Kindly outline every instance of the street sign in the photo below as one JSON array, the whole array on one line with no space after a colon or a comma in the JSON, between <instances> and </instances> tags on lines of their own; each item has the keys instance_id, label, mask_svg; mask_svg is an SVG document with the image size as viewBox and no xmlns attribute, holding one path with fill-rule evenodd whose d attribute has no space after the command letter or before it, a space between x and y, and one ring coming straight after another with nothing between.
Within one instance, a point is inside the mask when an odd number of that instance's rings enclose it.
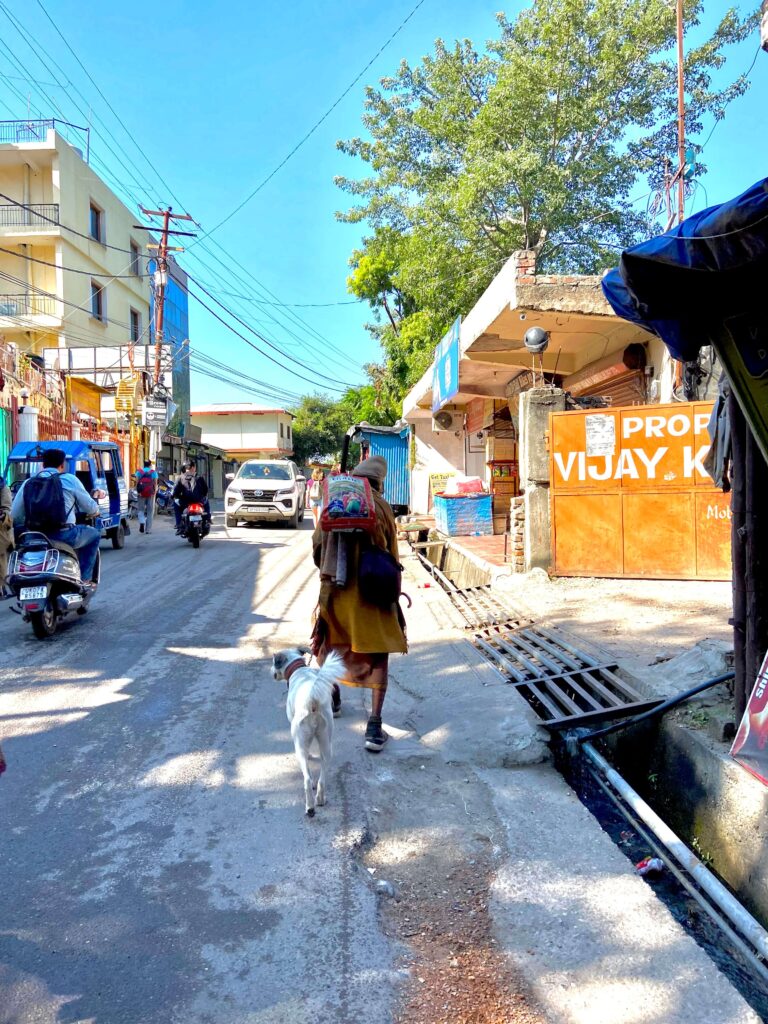
<instances>
[{"instance_id":1,"label":"street sign","mask_svg":"<svg viewBox=\"0 0 768 1024\"><path fill-rule=\"evenodd\" d=\"M433 367L432 390L432 409L433 413L438 411L457 394L459 389L460 317L455 321L436 347Z\"/></svg>"},{"instance_id":2,"label":"street sign","mask_svg":"<svg viewBox=\"0 0 768 1024\"><path fill-rule=\"evenodd\" d=\"M148 427L158 427L162 428L166 427L168 410L166 399L158 397L148 397L144 399L143 408L143 424Z\"/></svg>"}]
</instances>

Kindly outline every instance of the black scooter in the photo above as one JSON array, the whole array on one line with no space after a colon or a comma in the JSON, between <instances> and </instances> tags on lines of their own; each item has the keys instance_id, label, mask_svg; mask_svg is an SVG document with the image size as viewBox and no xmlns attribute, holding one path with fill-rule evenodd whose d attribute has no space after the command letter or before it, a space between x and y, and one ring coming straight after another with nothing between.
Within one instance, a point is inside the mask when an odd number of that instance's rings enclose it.
<instances>
[{"instance_id":1,"label":"black scooter","mask_svg":"<svg viewBox=\"0 0 768 1024\"><path fill-rule=\"evenodd\" d=\"M65 543L51 540L43 533L30 531L20 537L16 550L10 554L8 564L8 583L17 600L17 605L13 610L22 615L24 622L30 622L35 636L40 639L52 636L55 632L59 621L72 614L85 614L95 591L94 585L82 582L79 561L75 550ZM100 557L98 555L93 579L97 584L100 574Z\"/></svg>"}]
</instances>

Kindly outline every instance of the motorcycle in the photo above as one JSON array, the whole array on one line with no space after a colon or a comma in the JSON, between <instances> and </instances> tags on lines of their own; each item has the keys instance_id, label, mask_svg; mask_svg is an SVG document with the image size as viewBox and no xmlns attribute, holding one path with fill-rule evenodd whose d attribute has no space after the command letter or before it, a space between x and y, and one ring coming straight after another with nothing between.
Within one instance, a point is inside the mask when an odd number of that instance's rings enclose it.
<instances>
[{"instance_id":1,"label":"motorcycle","mask_svg":"<svg viewBox=\"0 0 768 1024\"><path fill-rule=\"evenodd\" d=\"M138 518L138 491L133 487L128 490L128 520Z\"/></svg>"},{"instance_id":2,"label":"motorcycle","mask_svg":"<svg viewBox=\"0 0 768 1024\"><path fill-rule=\"evenodd\" d=\"M182 512L182 519L181 536L189 541L195 549L199 548L201 539L210 533L210 520L203 505L198 503L190 503Z\"/></svg>"},{"instance_id":3,"label":"motorcycle","mask_svg":"<svg viewBox=\"0 0 768 1024\"><path fill-rule=\"evenodd\" d=\"M156 498L156 510L158 514L166 514L170 515L174 514L173 489L173 485L161 478L158 483Z\"/></svg>"},{"instance_id":4,"label":"motorcycle","mask_svg":"<svg viewBox=\"0 0 768 1024\"><path fill-rule=\"evenodd\" d=\"M65 543L51 540L43 533L30 531L22 535L14 552L8 558L8 583L17 600L15 611L31 624L34 635L41 640L55 633L59 621L74 613L85 615L96 588L82 581L79 561L75 550ZM100 572L100 555L94 571L94 582L98 583Z\"/></svg>"}]
</instances>

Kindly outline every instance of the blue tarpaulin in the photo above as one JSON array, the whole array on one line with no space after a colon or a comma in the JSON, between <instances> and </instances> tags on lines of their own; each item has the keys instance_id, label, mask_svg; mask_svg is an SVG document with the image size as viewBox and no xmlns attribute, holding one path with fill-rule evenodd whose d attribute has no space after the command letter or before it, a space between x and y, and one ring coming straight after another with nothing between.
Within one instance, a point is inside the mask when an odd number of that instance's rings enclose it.
<instances>
[{"instance_id":1,"label":"blue tarpaulin","mask_svg":"<svg viewBox=\"0 0 768 1024\"><path fill-rule=\"evenodd\" d=\"M702 345L714 345L764 454L768 457L768 317L765 312L768 277L768 178L761 180L732 201L697 212L667 232L623 252L618 268L609 272L602 281L604 296L618 315L661 337L674 358L685 361L695 359Z\"/></svg>"}]
</instances>

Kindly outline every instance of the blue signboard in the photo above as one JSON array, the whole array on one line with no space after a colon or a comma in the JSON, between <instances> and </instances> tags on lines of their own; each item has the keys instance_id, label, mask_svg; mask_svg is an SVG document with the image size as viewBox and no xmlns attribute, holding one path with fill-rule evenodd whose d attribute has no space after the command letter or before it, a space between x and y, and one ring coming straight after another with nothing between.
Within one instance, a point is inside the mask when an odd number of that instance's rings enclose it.
<instances>
[{"instance_id":1,"label":"blue signboard","mask_svg":"<svg viewBox=\"0 0 768 1024\"><path fill-rule=\"evenodd\" d=\"M460 316L452 325L436 347L433 368L432 393L432 409L433 413L438 411L457 394L459 389L460 327Z\"/></svg>"}]
</instances>

